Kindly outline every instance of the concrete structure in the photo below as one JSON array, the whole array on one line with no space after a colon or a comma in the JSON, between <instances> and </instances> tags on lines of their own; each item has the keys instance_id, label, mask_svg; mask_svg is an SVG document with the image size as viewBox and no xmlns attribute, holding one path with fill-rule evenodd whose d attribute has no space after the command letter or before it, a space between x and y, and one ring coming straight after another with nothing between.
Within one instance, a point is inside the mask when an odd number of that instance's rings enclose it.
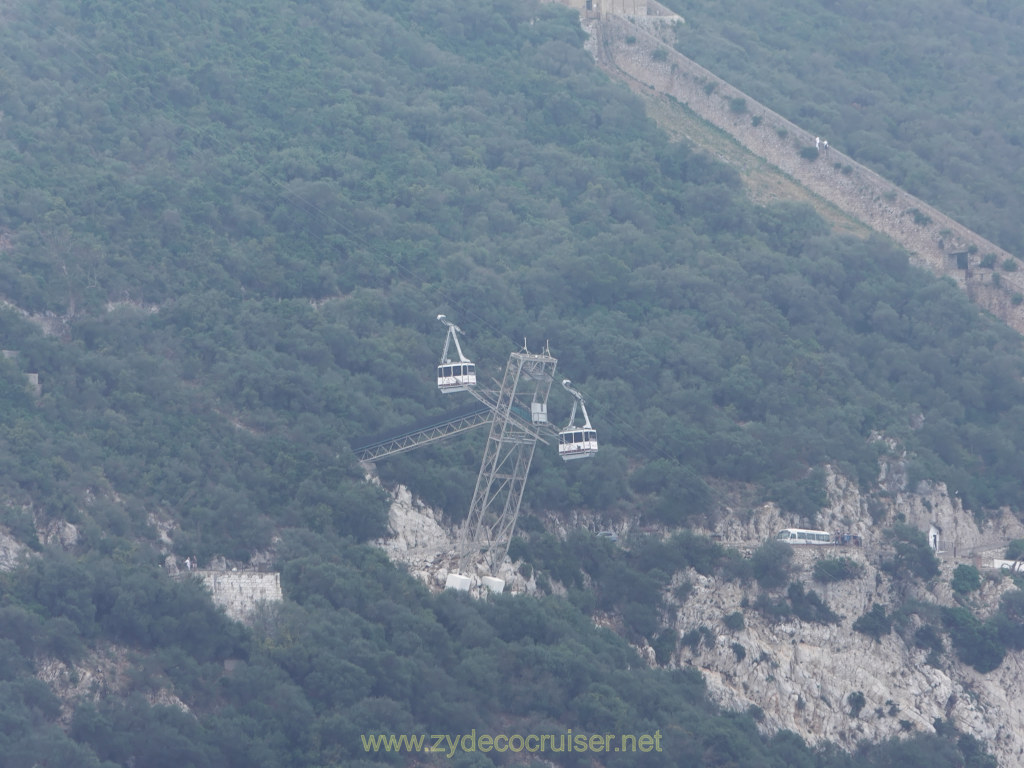
<instances>
[{"instance_id":1,"label":"concrete structure","mask_svg":"<svg viewBox=\"0 0 1024 768\"><path fill-rule=\"evenodd\" d=\"M651 16L670 17L682 20L679 16L653 0L561 0L562 3L579 11L587 18L605 18L611 15L628 17L633 19L637 19Z\"/></svg>"},{"instance_id":2,"label":"concrete structure","mask_svg":"<svg viewBox=\"0 0 1024 768\"><path fill-rule=\"evenodd\" d=\"M280 573L276 572L200 570L196 570L189 574L200 577L211 594L214 603L223 607L228 616L238 621L245 621L260 604L281 601L283 597L280 582Z\"/></svg>"}]
</instances>

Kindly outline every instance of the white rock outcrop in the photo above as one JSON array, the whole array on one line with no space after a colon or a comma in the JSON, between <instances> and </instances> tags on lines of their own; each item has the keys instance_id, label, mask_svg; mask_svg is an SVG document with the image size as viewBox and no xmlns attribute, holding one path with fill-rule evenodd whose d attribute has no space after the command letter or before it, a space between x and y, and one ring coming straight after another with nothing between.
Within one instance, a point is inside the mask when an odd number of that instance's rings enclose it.
<instances>
[{"instance_id":1,"label":"white rock outcrop","mask_svg":"<svg viewBox=\"0 0 1024 768\"><path fill-rule=\"evenodd\" d=\"M1024 703L1013 693L1024 689L1024 654L1012 651L997 670L984 675L958 661L946 640L946 651L928 664L928 651L914 646L913 635L922 622L918 614L907 612L905 622L878 642L852 629L852 623L878 603L891 615L895 607L915 600L920 607L956 605L949 583L957 564L976 564L988 577L970 598L972 610L982 618L997 607L1002 593L1015 588L1011 581L985 568L985 554L1003 548L1010 539L1024 538L1024 526L1007 512L978 526L941 484L923 484L913 491L903 488L898 461L885 467L879 491L866 497L852 482L830 471L826 480L829 502L814 526L830 531L843 530L862 536L863 547L794 547L793 579L816 591L843 620L827 625L794 620L771 622L752 607L760 591L756 584L745 585L691 572L677 574L675 582L689 581L693 587L684 603L675 607L672 622L681 635L701 627L710 629L715 641L700 643L695 650L683 645L672 663L693 666L704 673L712 699L733 710L761 709L763 729L772 732L785 728L801 735L810 745L830 741L852 750L862 740L874 742L906 734L933 731L936 719L952 722L959 729L980 739L1004 767L1020 765L1024 754ZM901 520L923 532L941 529L941 575L930 583L894 584L879 564L892 554L882 530ZM799 525L771 503L755 510L745 522L729 514L712 533L728 545L756 548L779 528ZM820 557L848 557L864 566L862 575L856 580L822 584L812 581L813 563ZM728 630L722 618L738 611L745 617L743 629ZM859 691L866 702L857 716L852 715L849 697Z\"/></svg>"},{"instance_id":2,"label":"white rock outcrop","mask_svg":"<svg viewBox=\"0 0 1024 768\"><path fill-rule=\"evenodd\" d=\"M21 544L9 533L5 529L0 529L0 572L13 570L18 564L22 556L27 550L25 546Z\"/></svg>"}]
</instances>

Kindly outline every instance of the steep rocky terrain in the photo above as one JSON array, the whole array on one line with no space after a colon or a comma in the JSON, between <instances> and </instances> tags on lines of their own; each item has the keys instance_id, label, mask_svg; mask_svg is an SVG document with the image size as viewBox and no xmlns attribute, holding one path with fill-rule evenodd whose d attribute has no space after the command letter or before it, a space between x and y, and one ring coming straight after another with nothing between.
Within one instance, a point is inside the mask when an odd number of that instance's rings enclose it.
<instances>
[{"instance_id":1,"label":"steep rocky terrain","mask_svg":"<svg viewBox=\"0 0 1024 768\"><path fill-rule=\"evenodd\" d=\"M923 621L905 606L957 606L949 581L958 564L975 565L984 575L981 588L965 603L981 617L995 609L1003 592L1015 587L1010 579L990 566L1011 539L1024 537L1024 526L1007 512L978 526L941 484L908 488L902 458L894 455L882 464L878 485L867 493L831 470L827 479L828 502L815 524L822 529L859 536L863 546L795 547L790 579L817 593L841 619L833 624L767 618L753 606L759 596L780 599L787 589L763 590L756 584L699 574L691 569L674 574L667 600L673 607L667 621L683 638L669 666L693 666L702 672L713 699L728 709L757 712L765 731L791 730L813 745L830 740L852 751L861 740L875 742L903 734L933 731L940 720L983 741L1004 766L1017 765L1024 750L1024 705L1012 694L1024 685L1024 654L1011 652L996 670L983 674L960 662L946 640L943 652L936 657L914 644L914 634ZM439 516L400 487L393 494L390 525L394 536L379 543L394 561L401 562L433 589L440 589L453 564L454 535ZM892 578L881 564L894 555L884 530L901 521L924 533L939 530L940 575L928 582ZM698 531L748 555L782 528L808 524L784 515L775 504L766 504L753 509L723 509L714 528ZM817 559L847 557L864 567L858 579L824 584L813 581L813 567ZM853 629L853 623L876 605L897 616L893 631L876 640ZM503 574L512 593L528 594L537 588L516 572L516 564L506 563ZM621 527L625 547L642 522L635 519ZM683 602L671 596L684 581L691 585ZM858 693L864 697L860 711L853 715L850 696ZM742 627L730 630L728 616L742 614ZM640 652L654 664L653 650L641 647ZM576 525L598 523L575 514ZM551 529L564 535L565 520ZM596 622L616 626L605 617L595 617Z\"/></svg>"},{"instance_id":2,"label":"steep rocky terrain","mask_svg":"<svg viewBox=\"0 0 1024 768\"><path fill-rule=\"evenodd\" d=\"M706 626L714 639L680 649L673 663L700 668L714 698L728 708L744 710L754 705L764 711L764 728L793 730L811 743L833 741L851 749L861 740L878 741L904 732L931 731L939 718L984 741L1004 766L1018 764L1024 747L1024 705L1012 695L1024 684L1021 654L1010 653L998 669L984 675L958 661L950 649L928 663L928 651L914 646L913 635L922 622L914 613L877 641L852 629L853 623L877 604L890 614L914 601L935 606L957 606L949 581L958 564L974 564L985 574L981 589L972 595L970 607L982 614L997 607L1001 595L1014 584L987 564L1001 555L1007 541L1024 536L1024 527L1007 512L979 528L941 484L909 490L898 460L885 465L878 488L866 495L839 475L829 475L829 505L821 511L818 526L829 531L846 531L862 536L863 547L795 547L793 580L818 593L842 619L838 624L810 623L792 619L774 622L750 608L760 590L754 585L743 585L690 572L676 575L677 581L688 580L694 586L685 602L677 606L673 622L681 635ZM929 583L895 581L879 565L893 554L881 531L902 519L922 532L941 528L941 574ZM734 547L764 540L781 528L796 524L771 504L759 508L745 521L730 513L711 533ZM864 565L860 578L822 585L811 578L817 558L845 556ZM745 625L739 630L727 630L722 618L741 611ZM865 702L858 716L852 715L849 697L859 691ZM742 660L733 646L742 646Z\"/></svg>"}]
</instances>

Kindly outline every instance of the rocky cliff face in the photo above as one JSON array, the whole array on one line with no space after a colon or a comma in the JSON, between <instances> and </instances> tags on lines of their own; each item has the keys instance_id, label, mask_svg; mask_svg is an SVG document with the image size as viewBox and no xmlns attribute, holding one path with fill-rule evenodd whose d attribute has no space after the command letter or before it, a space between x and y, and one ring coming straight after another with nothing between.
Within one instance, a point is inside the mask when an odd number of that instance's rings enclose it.
<instances>
[{"instance_id":1,"label":"rocky cliff face","mask_svg":"<svg viewBox=\"0 0 1024 768\"><path fill-rule=\"evenodd\" d=\"M391 501L389 512L389 536L377 542L392 561L404 564L412 575L434 589L443 589L448 575L458 571L458 531L442 524L441 515L417 500L404 485L390 491ZM525 579L516 569L515 565L506 561L496 574L489 573L482 561L469 564L467 575L473 578L473 589L476 594L483 594L482 577L497 576L505 581L506 591L518 593L533 592L536 588L534 581Z\"/></svg>"},{"instance_id":2,"label":"rocky cliff face","mask_svg":"<svg viewBox=\"0 0 1024 768\"><path fill-rule=\"evenodd\" d=\"M946 639L944 652L929 659L929 651L916 647L912 638L923 621L914 613L897 622L893 632L877 641L852 629L853 622L879 604L889 613L913 600L924 606L956 606L950 580L958 564L974 564L984 575L981 590L970 595L970 607L978 616L987 617L1013 583L986 565L1003 554L1007 541L1024 537L1024 526L1006 511L980 527L940 483L908 489L903 459L896 455L883 464L878 485L865 495L854 483L831 471L827 476L828 505L820 512L816 527L860 536L861 547L795 547L791 579L816 592L842 620L832 625L793 620L771 621L752 607L761 591L756 583L744 584L687 571L675 574L667 599L672 608L667 620L681 635L703 628L709 630L695 648L682 644L669 665L697 667L704 675L711 697L726 709L757 712L766 733L788 728L812 744L830 741L852 750L861 741L875 742L901 735L933 731L936 720L947 722L983 741L1004 767L1024 763L1024 705L1014 693L1024 686L1024 654L1011 653L994 672L983 674L959 662ZM456 535L441 522L440 516L401 487L392 493L391 536L379 543L391 557L433 588L440 589L455 564ZM902 521L927 534L937 531L941 574L930 583L895 581L879 566L893 551L882 531ZM751 510L724 510L714 528L698 531L730 547L750 553L782 528L801 525L770 503ZM813 564L821 557L847 557L863 566L861 577L823 585L812 580ZM502 573L512 593L529 593L536 589L507 563ZM569 527L595 528L597 522L577 516L559 518L551 530L564 536ZM682 605L671 596L684 580L693 586ZM723 619L739 611L745 619L740 629L728 629ZM863 707L854 715L849 696L863 695ZM639 651L653 664L655 655L648 647ZM780 598L786 588L769 594Z\"/></svg>"},{"instance_id":3,"label":"rocky cliff face","mask_svg":"<svg viewBox=\"0 0 1024 768\"><path fill-rule=\"evenodd\" d=\"M26 548L22 545L9 533L0 527L0 572L12 570L17 566Z\"/></svg>"},{"instance_id":4,"label":"rocky cliff face","mask_svg":"<svg viewBox=\"0 0 1024 768\"><path fill-rule=\"evenodd\" d=\"M998 669L984 675L958 661L946 641L945 652L927 662L929 652L914 645L913 638L922 621L913 613L877 642L851 628L854 621L879 604L889 613L909 601L938 606L956 606L950 582L955 567L962 563L977 565L985 576L980 592L971 593L971 609L983 616L996 607L1003 592L1014 587L1010 580L985 567L1010 539L1024 537L1022 525L1007 512L980 528L941 484L908 491L899 459L886 464L879 487L868 498L842 477L831 473L828 479L829 506L821 512L817 527L831 531L846 531L862 536L863 547L795 547L792 579L817 592L842 619L838 624L809 623L793 619L775 622L751 608L760 591L756 584L744 585L690 572L676 575L676 583L687 580L694 586L685 603L675 606L671 622L681 635L703 627L711 631L695 649L684 644L671 663L698 667L705 676L712 698L728 709L763 711L762 727L768 732L788 728L812 744L830 740L852 750L860 740L876 741L911 732L931 732L938 718L983 741L1004 766L1020 765L1024 751L1024 705L1015 694L1024 683L1024 655L1012 652ZM878 565L893 554L881 532L901 519L923 532L941 531L937 540L942 574L928 584L895 582ZM732 547L756 546L781 528L798 525L771 504L755 510L744 523L736 514L727 514L711 533ZM817 558L846 556L864 566L862 575L854 580L822 585L812 580L812 569ZM722 620L735 612L743 613L744 627L730 631ZM860 692L864 706L854 715L849 696Z\"/></svg>"}]
</instances>

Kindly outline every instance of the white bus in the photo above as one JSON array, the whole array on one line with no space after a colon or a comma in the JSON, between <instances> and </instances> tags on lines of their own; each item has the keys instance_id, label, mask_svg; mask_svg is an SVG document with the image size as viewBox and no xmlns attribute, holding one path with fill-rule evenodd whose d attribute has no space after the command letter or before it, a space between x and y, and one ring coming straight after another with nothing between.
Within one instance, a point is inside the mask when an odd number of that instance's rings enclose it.
<instances>
[{"instance_id":1,"label":"white bus","mask_svg":"<svg viewBox=\"0 0 1024 768\"><path fill-rule=\"evenodd\" d=\"M791 528L789 529L784 529L777 533L775 540L785 542L792 545L829 545L833 543L833 536L827 531Z\"/></svg>"}]
</instances>

